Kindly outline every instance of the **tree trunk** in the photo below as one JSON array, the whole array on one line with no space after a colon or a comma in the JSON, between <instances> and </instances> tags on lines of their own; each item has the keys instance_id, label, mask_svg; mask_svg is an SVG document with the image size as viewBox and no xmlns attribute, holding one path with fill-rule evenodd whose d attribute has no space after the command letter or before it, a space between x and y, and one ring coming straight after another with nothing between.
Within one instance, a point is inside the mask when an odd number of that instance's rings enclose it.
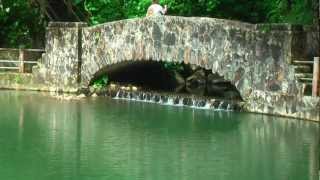
<instances>
[{"instance_id":1,"label":"tree trunk","mask_svg":"<svg viewBox=\"0 0 320 180\"><path fill-rule=\"evenodd\" d=\"M77 22L78 21L82 21L82 20L77 14L73 8L75 8L70 0L36 0L36 1L40 7L40 8L44 15L46 15L50 20L51 21L73 21ZM84 22L86 20L84 16L83 18Z\"/></svg>"}]
</instances>

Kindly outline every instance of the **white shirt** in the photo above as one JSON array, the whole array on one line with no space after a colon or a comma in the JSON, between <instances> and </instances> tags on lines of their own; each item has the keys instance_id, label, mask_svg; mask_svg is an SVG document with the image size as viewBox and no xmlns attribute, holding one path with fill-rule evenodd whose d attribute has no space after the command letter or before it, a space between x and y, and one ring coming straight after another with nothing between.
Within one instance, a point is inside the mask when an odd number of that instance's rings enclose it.
<instances>
[{"instance_id":1,"label":"white shirt","mask_svg":"<svg viewBox=\"0 0 320 180\"><path fill-rule=\"evenodd\" d=\"M161 5L157 4L153 4L148 8L147 15L148 16L164 15L166 12L165 10Z\"/></svg>"}]
</instances>

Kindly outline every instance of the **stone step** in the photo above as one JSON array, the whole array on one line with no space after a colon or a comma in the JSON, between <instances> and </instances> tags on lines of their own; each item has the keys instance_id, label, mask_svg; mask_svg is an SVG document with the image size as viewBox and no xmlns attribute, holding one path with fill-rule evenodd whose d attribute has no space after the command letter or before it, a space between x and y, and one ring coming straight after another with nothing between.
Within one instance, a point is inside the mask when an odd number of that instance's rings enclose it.
<instances>
[{"instance_id":1,"label":"stone step","mask_svg":"<svg viewBox=\"0 0 320 180\"><path fill-rule=\"evenodd\" d=\"M308 78L312 79L313 77L313 73L295 73L295 77L299 79L305 78L310 79Z\"/></svg>"},{"instance_id":2,"label":"stone step","mask_svg":"<svg viewBox=\"0 0 320 180\"><path fill-rule=\"evenodd\" d=\"M298 80L301 82L308 82L312 83L313 79L314 78L299 78Z\"/></svg>"},{"instance_id":3,"label":"stone step","mask_svg":"<svg viewBox=\"0 0 320 180\"><path fill-rule=\"evenodd\" d=\"M314 60L309 57L292 57L292 61L307 61Z\"/></svg>"},{"instance_id":4,"label":"stone step","mask_svg":"<svg viewBox=\"0 0 320 180\"><path fill-rule=\"evenodd\" d=\"M298 60L294 60L293 63L295 65L313 65L314 62L309 60L307 61Z\"/></svg>"},{"instance_id":5,"label":"stone step","mask_svg":"<svg viewBox=\"0 0 320 180\"><path fill-rule=\"evenodd\" d=\"M313 71L313 69L311 65L295 65L294 68L296 73L312 73Z\"/></svg>"}]
</instances>

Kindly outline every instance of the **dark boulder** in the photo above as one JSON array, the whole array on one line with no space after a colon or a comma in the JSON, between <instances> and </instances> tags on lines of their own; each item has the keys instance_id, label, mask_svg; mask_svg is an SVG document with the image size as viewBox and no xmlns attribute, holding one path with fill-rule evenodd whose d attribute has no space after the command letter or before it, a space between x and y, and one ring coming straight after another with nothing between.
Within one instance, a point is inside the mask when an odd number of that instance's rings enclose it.
<instances>
[{"instance_id":1,"label":"dark boulder","mask_svg":"<svg viewBox=\"0 0 320 180\"><path fill-rule=\"evenodd\" d=\"M186 88L187 92L192 94L199 95L205 95L206 85L206 75L204 70L197 70L197 71L187 78L186 83Z\"/></svg>"}]
</instances>

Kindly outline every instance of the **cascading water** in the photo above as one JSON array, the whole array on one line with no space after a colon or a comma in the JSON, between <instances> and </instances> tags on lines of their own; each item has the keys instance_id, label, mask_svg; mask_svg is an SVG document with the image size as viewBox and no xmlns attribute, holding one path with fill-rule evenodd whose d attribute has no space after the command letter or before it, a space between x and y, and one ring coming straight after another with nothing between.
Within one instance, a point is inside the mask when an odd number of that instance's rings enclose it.
<instances>
[{"instance_id":1,"label":"cascading water","mask_svg":"<svg viewBox=\"0 0 320 180\"><path fill-rule=\"evenodd\" d=\"M193 97L186 97L171 95L166 95L157 93L143 92L134 92L122 90L118 90L113 97L113 99L119 99L144 102L155 103L163 105L178 106L182 106L194 108L199 109L208 109L217 110L232 111L236 111L240 110L240 107L237 102L230 102L214 99L201 99Z\"/></svg>"},{"instance_id":2,"label":"cascading water","mask_svg":"<svg viewBox=\"0 0 320 180\"><path fill-rule=\"evenodd\" d=\"M119 90L116 94L117 95L113 98L115 99L119 99L120 92Z\"/></svg>"},{"instance_id":3,"label":"cascading water","mask_svg":"<svg viewBox=\"0 0 320 180\"><path fill-rule=\"evenodd\" d=\"M184 106L184 104L183 104L183 98L180 99L178 99L178 102L180 102L178 103L178 106ZM178 98L178 97L177 97Z\"/></svg>"},{"instance_id":4,"label":"cascading water","mask_svg":"<svg viewBox=\"0 0 320 180\"><path fill-rule=\"evenodd\" d=\"M223 106L223 101L221 101L218 107L218 110L222 110L223 109L222 104Z\"/></svg>"},{"instance_id":5,"label":"cascading water","mask_svg":"<svg viewBox=\"0 0 320 180\"><path fill-rule=\"evenodd\" d=\"M168 101L167 101L166 105L174 105L174 99L172 97L168 97Z\"/></svg>"}]
</instances>

